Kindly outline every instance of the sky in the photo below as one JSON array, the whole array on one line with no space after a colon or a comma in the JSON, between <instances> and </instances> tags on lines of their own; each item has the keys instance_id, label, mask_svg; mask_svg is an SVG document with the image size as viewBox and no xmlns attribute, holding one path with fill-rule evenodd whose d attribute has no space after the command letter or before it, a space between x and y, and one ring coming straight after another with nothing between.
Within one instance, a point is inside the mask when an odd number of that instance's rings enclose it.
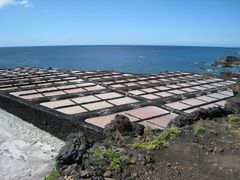
<instances>
[{"instance_id":1,"label":"sky","mask_svg":"<svg viewBox=\"0 0 240 180\"><path fill-rule=\"evenodd\" d=\"M240 47L240 0L0 0L0 46L31 46L54 45L173 45L196 46L211 46Z\"/></svg>"}]
</instances>

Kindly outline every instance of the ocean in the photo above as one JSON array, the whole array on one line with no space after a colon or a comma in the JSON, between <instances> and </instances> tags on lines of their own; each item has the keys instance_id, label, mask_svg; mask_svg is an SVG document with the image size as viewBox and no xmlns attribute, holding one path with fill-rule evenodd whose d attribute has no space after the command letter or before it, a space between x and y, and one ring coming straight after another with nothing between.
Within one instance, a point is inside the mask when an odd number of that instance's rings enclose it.
<instances>
[{"instance_id":1,"label":"ocean","mask_svg":"<svg viewBox=\"0 0 240 180\"><path fill-rule=\"evenodd\" d=\"M231 55L236 56L240 56L240 48L207 47L174 46L41 46L37 47L0 47L0 68L7 68L28 66L37 67L54 67L68 69L91 70L112 70L125 72L142 73L155 73L167 71L183 71L199 73L218 73L223 70L216 67L212 67L211 64L218 58ZM236 67L230 71L240 72L240 67ZM229 69L225 69L224 71L229 71Z\"/></svg>"}]
</instances>

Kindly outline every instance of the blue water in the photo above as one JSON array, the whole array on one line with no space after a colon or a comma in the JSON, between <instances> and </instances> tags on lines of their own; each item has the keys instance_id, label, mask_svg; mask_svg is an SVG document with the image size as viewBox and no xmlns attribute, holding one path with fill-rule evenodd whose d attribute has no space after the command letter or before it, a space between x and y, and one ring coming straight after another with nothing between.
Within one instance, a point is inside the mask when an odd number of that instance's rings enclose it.
<instances>
[{"instance_id":1,"label":"blue water","mask_svg":"<svg viewBox=\"0 0 240 180\"><path fill-rule=\"evenodd\" d=\"M68 69L95 70L115 70L127 72L146 73L155 73L165 71L179 71L179 70L191 72L218 72L220 69L211 67L211 65L217 58L229 55L240 55L240 48L230 48L208 47L196 47L174 46L48 46L44 47L10 47L0 48L0 68L6 68L23 66L46 67L54 67ZM233 70L235 71L239 71L239 66ZM204 68L204 71L200 70Z\"/></svg>"}]
</instances>

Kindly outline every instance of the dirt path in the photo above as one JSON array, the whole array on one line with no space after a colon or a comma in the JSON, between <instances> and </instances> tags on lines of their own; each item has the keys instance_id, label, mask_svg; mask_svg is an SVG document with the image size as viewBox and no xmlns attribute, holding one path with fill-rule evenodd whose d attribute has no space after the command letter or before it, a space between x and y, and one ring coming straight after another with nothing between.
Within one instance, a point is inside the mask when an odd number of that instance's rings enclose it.
<instances>
[{"instance_id":1,"label":"dirt path","mask_svg":"<svg viewBox=\"0 0 240 180\"><path fill-rule=\"evenodd\" d=\"M46 132L41 130L30 124L13 115L8 113L5 111L0 109L0 180L22 180L20 179L28 180L40 180L52 170L54 166L55 161L54 159L60 149L64 144L64 142Z\"/></svg>"}]
</instances>

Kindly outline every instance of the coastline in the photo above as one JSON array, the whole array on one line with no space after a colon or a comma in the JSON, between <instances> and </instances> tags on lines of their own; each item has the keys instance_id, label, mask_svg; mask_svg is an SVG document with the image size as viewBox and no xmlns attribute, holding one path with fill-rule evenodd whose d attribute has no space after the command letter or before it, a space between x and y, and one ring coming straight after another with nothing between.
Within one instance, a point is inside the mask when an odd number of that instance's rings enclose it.
<instances>
[{"instance_id":1,"label":"coastline","mask_svg":"<svg viewBox=\"0 0 240 180\"><path fill-rule=\"evenodd\" d=\"M212 76L177 72L154 74L149 76L116 72L96 71L92 72L80 71L67 71L54 69L25 68L2 70L2 77L1 107L56 136L53 132L63 135L62 131L66 133L67 129L71 130L79 125L78 133L72 135L73 139L68 140L65 145L62 141L43 131L0 109L1 136L0 143L0 176L3 180L16 179L41 179L51 173L55 166L55 157L57 161L56 167L61 176L74 177L87 177L96 176L89 162L93 160L87 158L81 163L76 159L83 158L82 154L89 155L87 150L105 139L107 144L112 141L104 136L109 132L112 137L121 138L116 141L115 145L128 139L130 150L125 152L132 152L133 143L138 140L134 137L143 135L144 127L152 127L157 134L164 129L168 132L177 129L171 129L171 122L180 127L207 117L214 117L226 112L223 109L227 101L235 95L235 91L229 88L236 84L238 79L233 77L222 79ZM125 132L120 136L121 128L112 134L112 127L122 127L121 122L126 122L127 133L131 128L129 136L125 139ZM132 176L129 171L122 174L100 174L105 177L115 177L119 175L125 177ZM157 156L155 162L163 161L173 161L170 159L159 159L161 150L153 146ZM89 136L93 127L100 130L102 136ZM139 161L137 156L135 161L140 168L142 163L152 165L154 162ZM121 113L122 117L118 118L118 124L110 124L116 120L116 113ZM140 154L136 148L133 154L145 157L146 153ZM74 175L71 170L79 167L79 171ZM55 122L55 117L62 117L61 121ZM180 167L179 171L185 172L184 166ZM135 168L136 174L143 171ZM168 169L170 164L165 164L164 168ZM196 137L191 135L191 143ZM216 129L216 126L211 126L209 132L212 128ZM185 163L181 158L177 161ZM156 157L146 155L151 159ZM198 149L191 153L196 154ZM81 127L88 128L83 131ZM187 133L192 131L192 126ZM230 156L238 154L234 152ZM38 81L32 80L36 77ZM150 168L145 167L144 171ZM173 152L178 152L173 148ZM201 154L203 158L206 154ZM230 132L225 131L226 135ZM185 127L181 130L185 131Z\"/></svg>"}]
</instances>

